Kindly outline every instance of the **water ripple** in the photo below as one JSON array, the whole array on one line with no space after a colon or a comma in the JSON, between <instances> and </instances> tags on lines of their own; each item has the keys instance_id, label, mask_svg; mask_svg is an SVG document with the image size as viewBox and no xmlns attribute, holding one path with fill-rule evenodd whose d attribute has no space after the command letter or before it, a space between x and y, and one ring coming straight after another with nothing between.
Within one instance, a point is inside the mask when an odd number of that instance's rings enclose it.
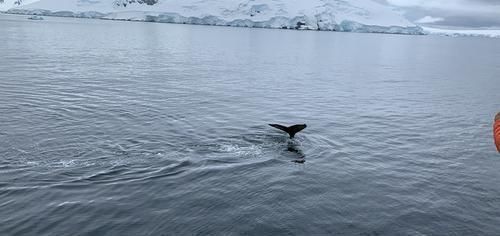
<instances>
[{"instance_id":1,"label":"water ripple","mask_svg":"<svg viewBox=\"0 0 500 236\"><path fill-rule=\"evenodd\" d=\"M495 60L500 52L497 42L486 39L459 39L368 34L346 34L135 23L49 17L39 25L19 16L0 15L0 72L0 232L7 235L217 235L285 235L496 235L499 231L500 188L498 184L500 163L491 140L492 114L498 112L500 68ZM268 123L305 123L309 126L292 141L284 133L269 127Z\"/></svg>"}]
</instances>

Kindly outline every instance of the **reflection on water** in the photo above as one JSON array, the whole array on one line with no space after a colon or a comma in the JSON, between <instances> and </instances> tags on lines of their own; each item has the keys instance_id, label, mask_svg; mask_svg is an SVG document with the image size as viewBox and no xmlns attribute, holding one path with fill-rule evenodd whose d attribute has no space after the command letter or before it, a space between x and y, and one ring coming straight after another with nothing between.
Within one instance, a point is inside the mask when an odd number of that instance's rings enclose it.
<instances>
[{"instance_id":1,"label":"reflection on water","mask_svg":"<svg viewBox=\"0 0 500 236\"><path fill-rule=\"evenodd\" d=\"M254 29L122 22L46 17L45 21L29 21L23 16L0 15L0 232L6 235L311 235L495 235L499 233L500 160L491 139L491 116L499 110L500 86L498 82L500 47L498 40L481 38L458 38ZM285 134L266 125L270 123L297 124L304 122L309 125L292 140Z\"/></svg>"},{"instance_id":2,"label":"reflection on water","mask_svg":"<svg viewBox=\"0 0 500 236\"><path fill-rule=\"evenodd\" d=\"M302 164L305 163L305 155L302 150L301 151L300 145L298 142L294 142L296 141L292 139L287 142L287 151L296 154L296 158L293 162Z\"/></svg>"}]
</instances>

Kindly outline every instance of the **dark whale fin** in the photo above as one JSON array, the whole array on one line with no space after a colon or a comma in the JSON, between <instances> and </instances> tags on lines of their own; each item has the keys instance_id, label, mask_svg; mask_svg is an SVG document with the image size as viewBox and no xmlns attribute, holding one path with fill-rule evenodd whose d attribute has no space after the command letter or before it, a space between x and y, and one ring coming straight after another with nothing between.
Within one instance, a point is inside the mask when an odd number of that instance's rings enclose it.
<instances>
[{"instance_id":1,"label":"dark whale fin","mask_svg":"<svg viewBox=\"0 0 500 236\"><path fill-rule=\"evenodd\" d=\"M290 138L294 138L295 134L306 128L308 126L305 124L301 124L295 125L288 127L282 125L276 124L268 124L272 127L279 129L288 133L290 137Z\"/></svg>"}]
</instances>

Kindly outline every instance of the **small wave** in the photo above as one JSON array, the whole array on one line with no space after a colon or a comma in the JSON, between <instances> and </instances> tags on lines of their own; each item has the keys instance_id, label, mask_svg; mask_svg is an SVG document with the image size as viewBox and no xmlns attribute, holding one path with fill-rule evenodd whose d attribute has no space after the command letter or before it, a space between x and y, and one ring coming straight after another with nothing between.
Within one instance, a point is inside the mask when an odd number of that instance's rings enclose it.
<instances>
[{"instance_id":1,"label":"small wave","mask_svg":"<svg viewBox=\"0 0 500 236\"><path fill-rule=\"evenodd\" d=\"M49 203L48 206L53 207L51 206L61 207L66 206L83 205L87 205L91 204L95 202L95 200L89 200L87 201L65 201L57 203L55 202Z\"/></svg>"},{"instance_id":2,"label":"small wave","mask_svg":"<svg viewBox=\"0 0 500 236\"><path fill-rule=\"evenodd\" d=\"M97 165L97 163L91 161L85 160L70 159L66 160L54 160L52 161L48 160L44 161L32 160L25 159L24 161L21 161L20 165L29 168L33 167L50 168L66 168L85 167Z\"/></svg>"}]
</instances>

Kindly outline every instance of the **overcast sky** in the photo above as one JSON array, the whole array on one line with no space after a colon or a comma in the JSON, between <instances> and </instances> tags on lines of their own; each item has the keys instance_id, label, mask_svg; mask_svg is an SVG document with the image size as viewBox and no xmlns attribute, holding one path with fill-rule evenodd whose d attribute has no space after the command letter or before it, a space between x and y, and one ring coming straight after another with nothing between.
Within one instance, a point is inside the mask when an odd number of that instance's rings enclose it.
<instances>
[{"instance_id":1,"label":"overcast sky","mask_svg":"<svg viewBox=\"0 0 500 236\"><path fill-rule=\"evenodd\" d=\"M380 2L384 2L402 9L405 13L406 17L414 22L448 26L465 27L500 27L500 0L377 0Z\"/></svg>"}]
</instances>

